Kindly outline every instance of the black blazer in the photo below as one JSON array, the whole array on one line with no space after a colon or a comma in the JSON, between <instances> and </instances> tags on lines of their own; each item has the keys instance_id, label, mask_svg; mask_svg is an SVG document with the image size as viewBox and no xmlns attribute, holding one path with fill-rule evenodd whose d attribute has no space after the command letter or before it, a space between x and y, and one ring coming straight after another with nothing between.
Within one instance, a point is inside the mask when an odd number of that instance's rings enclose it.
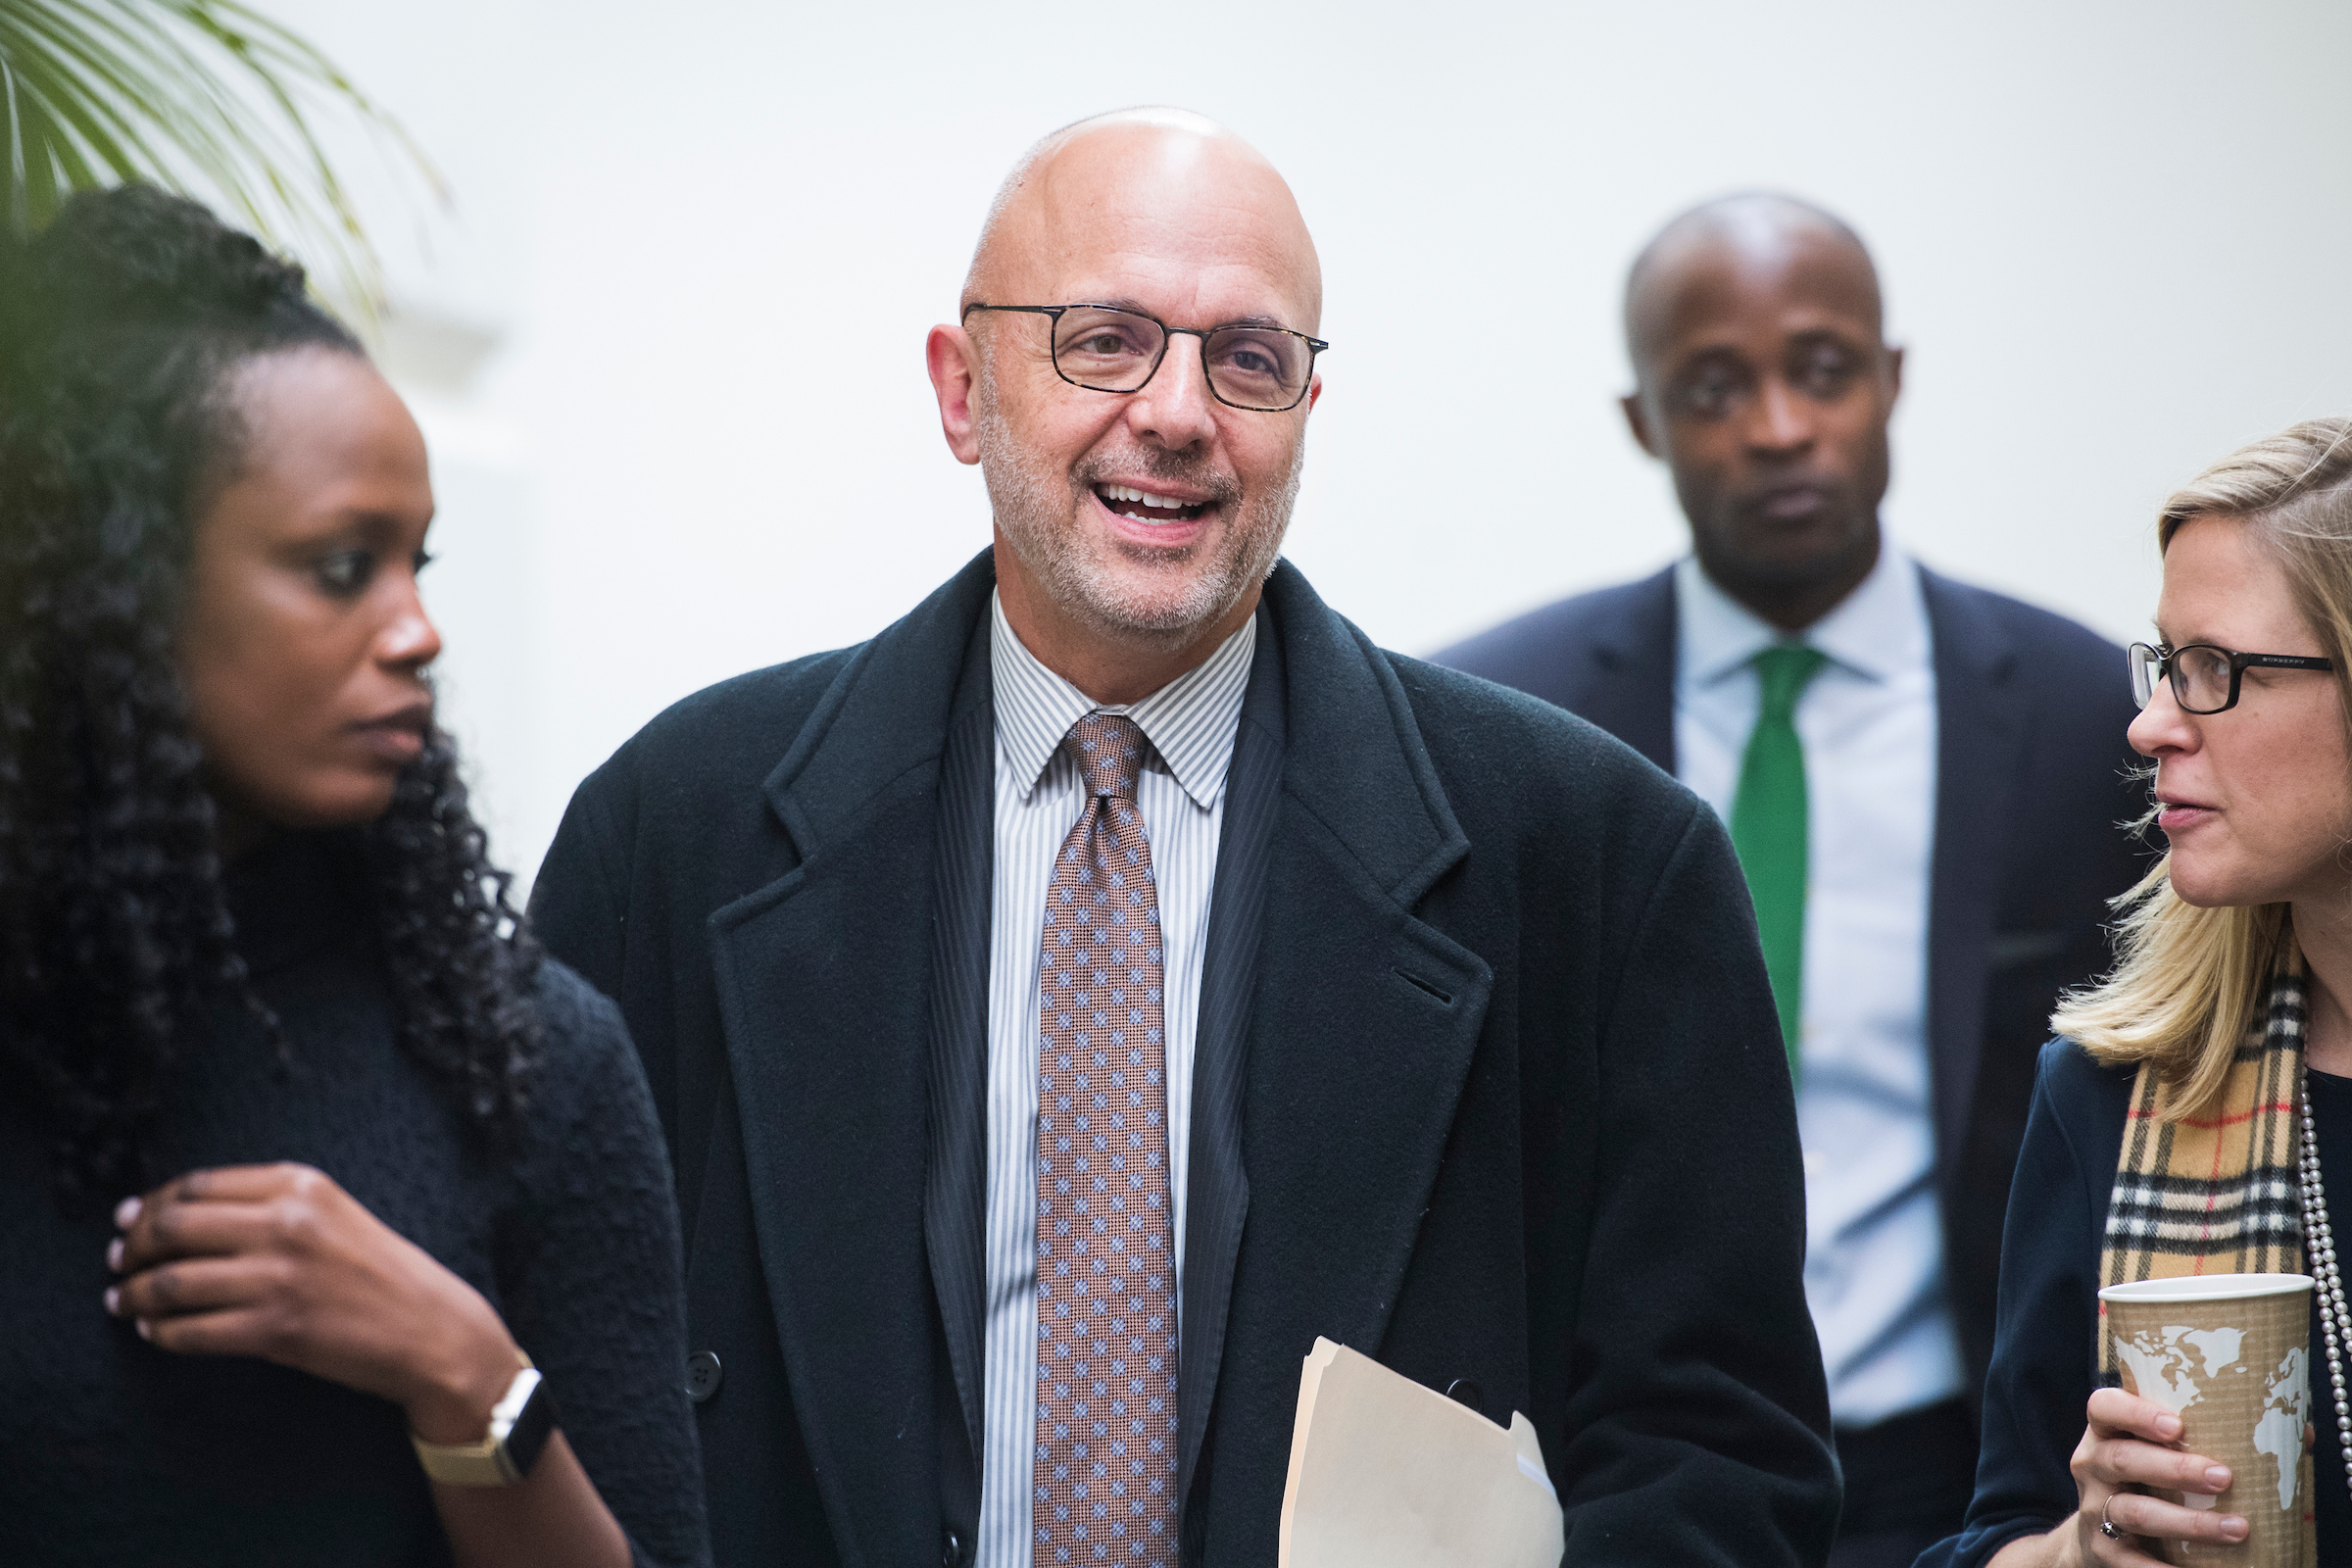
<instances>
[{"instance_id":1,"label":"black blazer","mask_svg":"<svg viewBox=\"0 0 2352 1568\"><path fill-rule=\"evenodd\" d=\"M2001 1285L2001 1327L1988 1383L1983 1448L1965 1529L1923 1553L1914 1568L1983 1568L2012 1541L2058 1528L2080 1505L2070 1461L2084 1431L2086 1399L2104 1382L2099 1367L2099 1291L2109 1207L2120 1165L2135 1068L2099 1066L2074 1042L2054 1039L2044 1047L2018 1173L2019 1199L2007 1217ZM2333 1389L2314 1371L2318 1416L2314 1507L2321 1564L2352 1562L2352 1500L2344 1488L2344 1443L2329 1429ZM2352 1078L2306 1072L2331 1222L2352 1219ZM2308 1342L2316 1349L2325 1344L2314 1292Z\"/></svg>"},{"instance_id":2,"label":"black blazer","mask_svg":"<svg viewBox=\"0 0 2352 1568\"><path fill-rule=\"evenodd\" d=\"M1700 802L1593 728L1516 693L1377 650L1285 564L1271 577L1232 774L1200 1007L1178 1381L1183 1556L1189 1563L1272 1564L1301 1356L1325 1334L1440 1390L1465 1379L1488 1414L1529 1413L1568 1511L1568 1562L1817 1563L1838 1511L1818 1351L1800 1287L1804 1217L1792 1103L1746 903L1724 833ZM724 1368L700 1413L718 1562L897 1564L969 1560L978 1501L986 968L993 738L984 619L994 571L986 554L876 640L724 682L660 716L580 788L539 879L533 916L547 945L620 1002L645 1060L676 1164L687 1248L690 1341Z\"/></svg>"},{"instance_id":3,"label":"black blazer","mask_svg":"<svg viewBox=\"0 0 2352 1568\"><path fill-rule=\"evenodd\" d=\"M2040 1049L2059 991L2090 980L2108 965L2107 904L2145 871L2146 852L2118 827L2146 809L2146 787L2127 776L2139 762L2124 736L2135 711L2123 651L2071 620L1921 568L1936 677L1938 760L1929 925L1928 1029L1947 1278L1973 1406L1980 1404L1991 1350L2002 1222ZM1677 630L1672 567L1640 581L1579 596L1539 610L1437 655L1437 661L1538 695L1605 728L1672 773Z\"/></svg>"}]
</instances>

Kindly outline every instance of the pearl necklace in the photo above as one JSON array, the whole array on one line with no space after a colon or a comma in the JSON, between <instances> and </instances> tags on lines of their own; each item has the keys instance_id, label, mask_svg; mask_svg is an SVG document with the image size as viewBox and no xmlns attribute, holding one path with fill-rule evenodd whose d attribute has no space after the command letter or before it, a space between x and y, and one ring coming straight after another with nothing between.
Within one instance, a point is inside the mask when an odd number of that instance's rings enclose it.
<instances>
[{"instance_id":1,"label":"pearl necklace","mask_svg":"<svg viewBox=\"0 0 2352 1568\"><path fill-rule=\"evenodd\" d=\"M2340 1449L2346 1457L2348 1487L2352 1487L2352 1396L2348 1396L2343 1354L2352 1348L2352 1309L2348 1307L2334 1249L2320 1165L2315 1124L2307 1083L2301 1091L2302 1139L2300 1194L2303 1208L2306 1259L2317 1288L2326 1353L2333 1394Z\"/></svg>"}]
</instances>

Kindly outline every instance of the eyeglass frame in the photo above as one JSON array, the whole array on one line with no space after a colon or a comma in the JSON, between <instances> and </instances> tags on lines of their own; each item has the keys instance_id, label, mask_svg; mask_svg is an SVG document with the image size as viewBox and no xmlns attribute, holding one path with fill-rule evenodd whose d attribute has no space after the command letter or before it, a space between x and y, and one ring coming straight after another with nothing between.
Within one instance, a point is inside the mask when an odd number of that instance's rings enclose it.
<instances>
[{"instance_id":1,"label":"eyeglass frame","mask_svg":"<svg viewBox=\"0 0 2352 1568\"><path fill-rule=\"evenodd\" d=\"M2194 643L2176 648L2136 641L2127 647L2128 666L2136 670L2135 653L2143 649L2152 656L2156 674L2170 686L2176 703L2183 712L2205 717L2230 710L2239 703L2243 670L2252 667L2335 671L2336 665L2330 659L2309 656L2240 653L2213 644ZM2183 652L2203 648L2225 655L2230 664L2230 685L2227 700L2218 708L2203 710L2190 708L2180 690L2174 661ZM2146 698L2136 704L2143 711L2153 701L2156 687L2152 682Z\"/></svg>"},{"instance_id":2,"label":"eyeglass frame","mask_svg":"<svg viewBox=\"0 0 2352 1568\"><path fill-rule=\"evenodd\" d=\"M1002 305L974 302L964 305L958 320L966 320L974 311L1045 315L1052 319L1048 351L1058 377L1074 387L1113 395L1126 395L1143 390L1158 372L1174 335L1193 335L1200 339L1204 383L1218 403L1247 412L1288 412L1304 402L1313 385L1315 359L1332 346L1326 341L1284 326L1245 326L1241 323L1226 323L1204 329L1172 327L1150 314L1124 306L1083 301L1060 306ZM1121 389L1093 386L1070 377L1059 366L1056 338L1060 317L1078 308L1110 311L1150 321L1162 332L1162 345L1150 369L1135 387ZM1309 347L1309 359L1301 390L1292 403L1278 408L1235 403L1218 392L1205 355L1210 334L1230 329L1272 331L1298 338Z\"/></svg>"}]
</instances>

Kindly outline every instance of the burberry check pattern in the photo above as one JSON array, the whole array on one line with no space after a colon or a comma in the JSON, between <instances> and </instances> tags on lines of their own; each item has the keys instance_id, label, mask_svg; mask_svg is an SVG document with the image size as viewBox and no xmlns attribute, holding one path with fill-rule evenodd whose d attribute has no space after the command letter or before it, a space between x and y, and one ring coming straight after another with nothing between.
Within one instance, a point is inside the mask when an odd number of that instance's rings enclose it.
<instances>
[{"instance_id":1,"label":"burberry check pattern","mask_svg":"<svg viewBox=\"0 0 2352 1568\"><path fill-rule=\"evenodd\" d=\"M2142 1064L2134 1079L2105 1234L2100 1283L2112 1284L2211 1273L2302 1271L2299 1105L2306 1013L2304 982L2298 964L2291 963L2272 977L2265 1003L2236 1051L2218 1102L2200 1115L2173 1120L2166 1088L2151 1065ZM2117 1369L2103 1307L2100 1322L2101 1370L2112 1379Z\"/></svg>"},{"instance_id":2,"label":"burberry check pattern","mask_svg":"<svg viewBox=\"0 0 2352 1568\"><path fill-rule=\"evenodd\" d=\"M1135 795L1147 744L1141 728L1129 718L1095 713L1076 722L1065 740L1086 781L1088 805L1059 852L1046 906L1041 956L1037 1142L1037 1400L1032 1500L1033 1564L1112 1563L1173 1568L1175 1556L1173 1475L1177 1429L1173 1242L1167 1149L1162 941L1150 851Z\"/></svg>"}]
</instances>

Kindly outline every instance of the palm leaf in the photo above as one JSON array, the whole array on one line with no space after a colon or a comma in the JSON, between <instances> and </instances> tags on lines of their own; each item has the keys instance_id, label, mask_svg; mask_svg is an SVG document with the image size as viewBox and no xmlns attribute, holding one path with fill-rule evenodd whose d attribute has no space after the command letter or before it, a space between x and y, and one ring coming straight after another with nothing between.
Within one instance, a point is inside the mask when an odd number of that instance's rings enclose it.
<instances>
[{"instance_id":1,"label":"palm leaf","mask_svg":"<svg viewBox=\"0 0 2352 1568\"><path fill-rule=\"evenodd\" d=\"M308 258L362 311L371 310L381 293L381 267L312 118L321 106L351 114L438 194L440 179L400 127L320 51L240 0L0 0L0 174L7 182L0 218L21 232L41 226L73 190L140 178L212 201L270 240Z\"/></svg>"}]
</instances>

